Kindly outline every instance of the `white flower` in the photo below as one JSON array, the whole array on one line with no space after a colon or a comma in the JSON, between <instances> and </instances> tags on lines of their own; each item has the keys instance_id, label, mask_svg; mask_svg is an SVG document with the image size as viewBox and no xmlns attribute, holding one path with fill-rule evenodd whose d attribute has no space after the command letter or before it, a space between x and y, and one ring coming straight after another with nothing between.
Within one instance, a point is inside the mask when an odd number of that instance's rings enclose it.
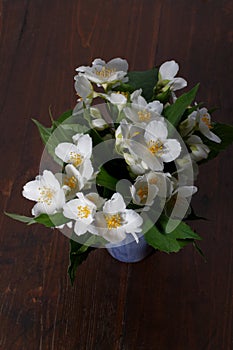
<instances>
[{"instance_id":1,"label":"white flower","mask_svg":"<svg viewBox=\"0 0 233 350\"><path fill-rule=\"evenodd\" d=\"M128 123L125 119L121 121L115 133L116 143L116 148L119 153L123 153L124 149L128 149L129 148L131 139L137 135L143 132L144 128L143 130L142 128Z\"/></svg>"},{"instance_id":2,"label":"white flower","mask_svg":"<svg viewBox=\"0 0 233 350\"><path fill-rule=\"evenodd\" d=\"M207 138L214 142L219 143L221 142L221 139L211 131L212 128L211 123L211 118L206 108L201 108L199 111L198 117L199 127L200 132Z\"/></svg>"},{"instance_id":3,"label":"white flower","mask_svg":"<svg viewBox=\"0 0 233 350\"><path fill-rule=\"evenodd\" d=\"M55 174L58 179L66 195L66 198L69 199L73 198L76 194L78 192L81 190L87 189L91 187L91 182L94 178L95 176L92 164L90 160L91 159L86 159L80 166L78 169L72 164L67 164L65 168L65 174Z\"/></svg>"},{"instance_id":4,"label":"white flower","mask_svg":"<svg viewBox=\"0 0 233 350\"><path fill-rule=\"evenodd\" d=\"M78 100L87 100L87 99L91 101L94 93L92 84L90 82L86 77L79 74L74 77L75 81L75 89L77 93L77 95L81 98Z\"/></svg>"},{"instance_id":5,"label":"white flower","mask_svg":"<svg viewBox=\"0 0 233 350\"><path fill-rule=\"evenodd\" d=\"M214 142L219 143L221 142L221 139L211 131L212 127L211 122L211 117L206 108L202 108L191 113L186 120L183 121L180 125L180 132L182 136L186 136L191 134L196 130L200 131L205 137Z\"/></svg>"},{"instance_id":6,"label":"white flower","mask_svg":"<svg viewBox=\"0 0 233 350\"><path fill-rule=\"evenodd\" d=\"M108 241L112 243L116 243L121 241L125 239L127 234L132 234L136 241L138 241L137 233L141 232L141 227L143 220L140 215L133 210L127 209L123 198L120 193L115 193L110 200L109 200L104 204L103 211L96 213L95 218L94 225L90 228L90 232L94 234L98 234L103 237Z\"/></svg>"},{"instance_id":7,"label":"white flower","mask_svg":"<svg viewBox=\"0 0 233 350\"><path fill-rule=\"evenodd\" d=\"M147 164L142 160L134 154L134 155L129 154L131 153L123 152L123 155L126 162L129 166L132 173L136 175L140 175L144 174L146 170L148 170Z\"/></svg>"},{"instance_id":8,"label":"white flower","mask_svg":"<svg viewBox=\"0 0 233 350\"><path fill-rule=\"evenodd\" d=\"M78 236L86 233L94 219L94 217L96 210L96 205L91 201L85 197L84 196L82 192L76 194L78 198L70 201L66 203L63 207L63 212L64 216L70 219L75 220L74 231Z\"/></svg>"},{"instance_id":9,"label":"white flower","mask_svg":"<svg viewBox=\"0 0 233 350\"><path fill-rule=\"evenodd\" d=\"M197 117L198 113L197 111L193 111L183 122L181 122L179 127L181 136L184 137L188 135L191 135L195 130L195 129L198 125Z\"/></svg>"},{"instance_id":10,"label":"white flower","mask_svg":"<svg viewBox=\"0 0 233 350\"><path fill-rule=\"evenodd\" d=\"M159 171L163 170L163 162L170 162L176 159L179 155L181 151L181 147L179 142L175 139L167 139L168 133L167 127L165 123L160 121L152 121L146 126L144 135L139 134L133 143L132 141L130 148L130 152L133 156L134 153L146 163L148 168L154 171Z\"/></svg>"},{"instance_id":11,"label":"white flower","mask_svg":"<svg viewBox=\"0 0 233 350\"><path fill-rule=\"evenodd\" d=\"M95 107L91 107L90 110L90 114L93 119L91 121L92 126L98 130L104 130L108 125L106 121L103 118L101 114L99 109Z\"/></svg>"},{"instance_id":12,"label":"white flower","mask_svg":"<svg viewBox=\"0 0 233 350\"><path fill-rule=\"evenodd\" d=\"M192 195L197 192L197 187L195 186L180 186L182 187L178 187L173 193L173 196L168 204L169 209L171 217L175 219L182 219L189 214L190 210L189 204L191 199Z\"/></svg>"},{"instance_id":13,"label":"white flower","mask_svg":"<svg viewBox=\"0 0 233 350\"><path fill-rule=\"evenodd\" d=\"M23 191L22 193L24 197L30 200L38 202L36 203L32 210L32 214L36 216L40 215L42 213L46 213L49 215L53 214L61 210L63 205L65 202L65 197L64 192L60 185L58 181L52 172L44 169L43 175L38 175L34 181L29 182L23 187Z\"/></svg>"},{"instance_id":14,"label":"white flower","mask_svg":"<svg viewBox=\"0 0 233 350\"><path fill-rule=\"evenodd\" d=\"M161 120L161 122L164 118L161 115L163 109L163 105L162 103L158 101L154 101L149 103L141 96L137 94L135 94L132 98L131 94L131 98L133 101L131 105L124 108L124 112L127 118L131 121L135 123L142 123L144 126L153 120Z\"/></svg>"},{"instance_id":15,"label":"white flower","mask_svg":"<svg viewBox=\"0 0 233 350\"><path fill-rule=\"evenodd\" d=\"M117 92L112 92L108 95L101 94L109 101L109 102L116 106L117 106L118 110L120 111L124 108L127 103L127 98L123 93Z\"/></svg>"},{"instance_id":16,"label":"white flower","mask_svg":"<svg viewBox=\"0 0 233 350\"><path fill-rule=\"evenodd\" d=\"M126 60L119 58L115 58L106 63L103 59L95 59L92 63L92 67L86 66L77 67L76 71L80 72L90 81L97 84L97 85L101 85L106 86L110 84L116 86L116 83L129 81L126 77L128 69L128 64Z\"/></svg>"},{"instance_id":17,"label":"white flower","mask_svg":"<svg viewBox=\"0 0 233 350\"><path fill-rule=\"evenodd\" d=\"M131 194L133 199L133 202L138 205L146 205L150 206L154 203L154 199L158 193L158 187L154 184L150 184L147 177L147 174L142 176L137 177L137 178L133 186L130 187Z\"/></svg>"},{"instance_id":18,"label":"white flower","mask_svg":"<svg viewBox=\"0 0 233 350\"><path fill-rule=\"evenodd\" d=\"M140 89L136 90L132 93L131 93L130 97L130 101L136 103L136 104L138 103L138 99L140 95L141 97L142 91L141 87Z\"/></svg>"},{"instance_id":19,"label":"white flower","mask_svg":"<svg viewBox=\"0 0 233 350\"><path fill-rule=\"evenodd\" d=\"M152 205L155 197L157 196L165 198L170 196L173 188L171 180L171 176L169 173L155 172L150 172L142 176L138 176L134 184L131 188L131 192L134 203L140 205Z\"/></svg>"},{"instance_id":20,"label":"white flower","mask_svg":"<svg viewBox=\"0 0 233 350\"><path fill-rule=\"evenodd\" d=\"M90 159L92 152L92 141L91 137L87 134L85 135L81 134L77 134L73 136L73 141L75 144L71 143L63 142L65 143L60 143L55 149L55 154L62 160L66 163L73 164L76 168L80 166L86 159Z\"/></svg>"},{"instance_id":21,"label":"white flower","mask_svg":"<svg viewBox=\"0 0 233 350\"><path fill-rule=\"evenodd\" d=\"M208 158L208 153L209 155L210 150L207 145L204 144L199 136L193 135L189 137L186 142L189 146L192 152L191 157L196 161L200 161L200 160Z\"/></svg>"},{"instance_id":22,"label":"white flower","mask_svg":"<svg viewBox=\"0 0 233 350\"><path fill-rule=\"evenodd\" d=\"M177 75L179 69L179 65L173 60L164 63L160 66L159 73L159 83L165 84L165 85L169 86L172 91L175 91L183 88L187 86L187 81L182 78L178 77L174 77Z\"/></svg>"}]
</instances>

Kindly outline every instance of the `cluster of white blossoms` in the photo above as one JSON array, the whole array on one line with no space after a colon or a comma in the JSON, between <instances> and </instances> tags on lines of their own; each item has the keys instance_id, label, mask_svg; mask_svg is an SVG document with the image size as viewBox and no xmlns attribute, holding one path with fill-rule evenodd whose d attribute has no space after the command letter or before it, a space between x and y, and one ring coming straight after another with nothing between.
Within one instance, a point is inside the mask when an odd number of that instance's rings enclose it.
<instances>
[{"instance_id":1,"label":"cluster of white blossoms","mask_svg":"<svg viewBox=\"0 0 233 350\"><path fill-rule=\"evenodd\" d=\"M178 129L189 150L188 155L183 154L182 144L169 130L168 122L163 113L166 106L160 101L155 99L148 103L144 97L142 89L138 89L132 92L117 90L117 87L128 82L128 62L120 57L106 62L101 59L95 59L91 66L82 66L76 69L75 86L78 97L78 103L74 111L88 110L91 118L90 127L99 131L103 130L108 137L115 139L115 150L126 162L131 178L131 184L129 190L131 197L131 206L129 210L122 194L116 191L110 198L104 198L92 190L99 169L94 169L93 162L93 140L89 134L78 133L73 135L72 142L61 142L55 149L55 155L64 162L63 172L55 174L46 170L33 181L28 182L23 188L23 196L37 202L32 210L33 215L62 213L66 218L70 219L69 225L76 235L80 236L88 232L94 235L100 236L109 242L116 243L125 239L127 234L131 234L137 242L138 236L142 231L143 219L140 213L140 208L150 209L157 199L165 202L165 209L175 218L182 219L188 210L190 197L198 190L182 177L182 187L179 183L179 177L188 162L188 156L194 168L199 161L208 157L209 149L203 142L199 134L203 134L206 138L217 143L222 141L212 132L211 118L206 108L196 109L184 120L180 124ZM182 78L176 77L179 67L175 61L168 61L161 65L158 74L157 88L162 92L171 91L172 103L176 100L175 91L185 87L188 83ZM113 105L117 111L117 117L110 126L98 108L90 106L95 97L103 98L107 105ZM169 212L170 204L177 202L176 209ZM178 170L168 166L175 163L179 166Z\"/></svg>"}]
</instances>

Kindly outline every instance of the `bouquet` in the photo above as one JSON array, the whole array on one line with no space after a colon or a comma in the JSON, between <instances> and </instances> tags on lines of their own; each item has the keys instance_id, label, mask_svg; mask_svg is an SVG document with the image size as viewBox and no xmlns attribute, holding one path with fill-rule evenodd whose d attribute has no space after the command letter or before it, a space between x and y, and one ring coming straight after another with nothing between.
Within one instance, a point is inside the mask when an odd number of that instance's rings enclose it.
<instances>
[{"instance_id":1,"label":"bouquet","mask_svg":"<svg viewBox=\"0 0 233 350\"><path fill-rule=\"evenodd\" d=\"M197 85L187 92L177 95L177 91L187 86L186 80L176 76L180 67L173 59L146 71L128 71L128 64L125 59L115 58L106 63L103 59L95 59L90 66L82 66L76 69L75 81L74 85L78 98L75 108L64 113L55 120L51 115L52 125L48 128L34 119L45 146L40 165L40 175L25 185L22 193L25 198L36 202L32 209L32 217L6 213L11 217L29 225L39 223L47 227L57 228L70 239L70 265L68 271L73 284L77 268L93 249L119 247L143 240L154 249L168 253L177 252L185 246L191 243L201 252L197 243L201 238L185 221L199 219L190 203L192 195L198 190L194 183L198 175L200 165L215 157L233 141L233 126L213 122L212 111L196 101Z\"/></svg>"}]
</instances>

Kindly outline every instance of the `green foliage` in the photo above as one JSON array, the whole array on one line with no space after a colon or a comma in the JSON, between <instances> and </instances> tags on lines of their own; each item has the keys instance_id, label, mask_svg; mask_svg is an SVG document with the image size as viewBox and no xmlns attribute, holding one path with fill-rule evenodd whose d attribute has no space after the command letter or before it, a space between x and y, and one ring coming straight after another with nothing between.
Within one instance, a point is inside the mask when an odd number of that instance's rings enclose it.
<instances>
[{"instance_id":1,"label":"green foliage","mask_svg":"<svg viewBox=\"0 0 233 350\"><path fill-rule=\"evenodd\" d=\"M99 173L97 174L96 181L97 184L111 190L115 191L118 180L111 175L102 167L101 166Z\"/></svg>"},{"instance_id":2,"label":"green foliage","mask_svg":"<svg viewBox=\"0 0 233 350\"><path fill-rule=\"evenodd\" d=\"M72 111L67 111L60 116L56 121L52 120L52 127L48 128L44 126L36 120L32 119L38 128L41 138L48 152L54 159L57 163L63 166L63 162L55 155L55 149L59 143L64 142L72 142L72 136L77 133L85 133L90 129L84 124L86 123L80 124L76 123L76 117L72 117Z\"/></svg>"},{"instance_id":3,"label":"green foliage","mask_svg":"<svg viewBox=\"0 0 233 350\"><path fill-rule=\"evenodd\" d=\"M180 222L176 228L170 233L166 233L166 226L169 218L163 218L159 220L158 224L153 226L150 222L146 222L152 227L145 233L145 238L148 244L157 249L166 253L177 252L183 247L187 244L196 240L201 240L200 236L195 233L186 223Z\"/></svg>"},{"instance_id":4,"label":"green foliage","mask_svg":"<svg viewBox=\"0 0 233 350\"><path fill-rule=\"evenodd\" d=\"M29 225L33 224L38 223L42 224L47 227L53 227L62 225L70 221L71 220L67 218L61 213L56 213L51 215L45 214L41 214L37 217L29 217L11 213L7 213L5 212L6 215L11 218L27 224Z\"/></svg>"},{"instance_id":5,"label":"green foliage","mask_svg":"<svg viewBox=\"0 0 233 350\"><path fill-rule=\"evenodd\" d=\"M193 89L186 93L185 93L178 98L177 99L174 104L167 106L164 111L164 115L171 124L175 127L177 127L180 122L183 115L185 111L191 104L195 98L196 95L199 87L198 83Z\"/></svg>"},{"instance_id":6,"label":"green foliage","mask_svg":"<svg viewBox=\"0 0 233 350\"><path fill-rule=\"evenodd\" d=\"M44 144L46 145L52 133L52 128L48 128L44 126L38 121L36 119L32 119L33 123L34 122L38 128L39 133Z\"/></svg>"},{"instance_id":7,"label":"green foliage","mask_svg":"<svg viewBox=\"0 0 233 350\"><path fill-rule=\"evenodd\" d=\"M61 124L66 120L72 116L72 110L69 110L61 114L57 120L53 120L52 129L54 130Z\"/></svg>"},{"instance_id":8,"label":"green foliage","mask_svg":"<svg viewBox=\"0 0 233 350\"><path fill-rule=\"evenodd\" d=\"M86 259L91 251L95 249L96 248L90 247L87 245L83 245L71 239L70 240L70 264L68 270L69 277L72 285L73 285L75 279L76 271L79 265L81 265L84 260L86 260Z\"/></svg>"}]
</instances>

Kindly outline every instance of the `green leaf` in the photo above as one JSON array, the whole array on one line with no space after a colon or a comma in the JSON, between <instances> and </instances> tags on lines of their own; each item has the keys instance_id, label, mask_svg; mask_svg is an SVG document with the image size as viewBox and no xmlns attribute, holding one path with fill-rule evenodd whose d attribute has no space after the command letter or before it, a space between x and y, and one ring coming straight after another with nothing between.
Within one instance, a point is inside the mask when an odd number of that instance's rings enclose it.
<instances>
[{"instance_id":1,"label":"green leaf","mask_svg":"<svg viewBox=\"0 0 233 350\"><path fill-rule=\"evenodd\" d=\"M57 120L53 120L53 124L52 128L53 130L67 119L71 117L72 113L72 110L69 110L65 112L60 115Z\"/></svg>"},{"instance_id":2,"label":"green leaf","mask_svg":"<svg viewBox=\"0 0 233 350\"><path fill-rule=\"evenodd\" d=\"M169 237L169 235L164 234L160 232L156 226L153 226L150 230L146 232L145 237L147 243L156 249L167 253L174 252L178 252L181 248L178 242L173 237Z\"/></svg>"},{"instance_id":3,"label":"green leaf","mask_svg":"<svg viewBox=\"0 0 233 350\"><path fill-rule=\"evenodd\" d=\"M27 224L32 222L34 219L35 218L25 216L12 213L3 212L6 213L4 214L11 218L18 221L25 223L27 223Z\"/></svg>"},{"instance_id":4,"label":"green leaf","mask_svg":"<svg viewBox=\"0 0 233 350\"><path fill-rule=\"evenodd\" d=\"M175 102L175 103L166 107L164 111L164 115L173 126L176 127L179 123L187 107L189 107L195 98L196 95L199 87L198 83L193 89L188 92L181 95Z\"/></svg>"},{"instance_id":5,"label":"green leaf","mask_svg":"<svg viewBox=\"0 0 233 350\"><path fill-rule=\"evenodd\" d=\"M221 141L221 143L216 143L207 139L201 134L200 136L203 140L204 144L205 144L210 148L210 152L207 159L200 162L201 163L203 163L212 159L216 157L221 151L225 150L228 146L232 144L233 140L233 126L231 125L223 124L219 123L215 123L212 128L211 131L215 134L220 137Z\"/></svg>"},{"instance_id":6,"label":"green leaf","mask_svg":"<svg viewBox=\"0 0 233 350\"><path fill-rule=\"evenodd\" d=\"M41 214L37 217L29 217L11 213L7 213L5 212L6 215L13 219L17 220L21 222L26 223L29 225L33 224L38 223L42 224L47 227L53 227L62 225L68 222L70 222L70 219L66 218L62 213L58 213L51 215L45 214Z\"/></svg>"},{"instance_id":7,"label":"green leaf","mask_svg":"<svg viewBox=\"0 0 233 350\"><path fill-rule=\"evenodd\" d=\"M36 119L32 119L32 120L36 125L37 126L42 140L45 145L46 145L52 133L52 128L48 128L44 126L38 121Z\"/></svg>"},{"instance_id":8,"label":"green leaf","mask_svg":"<svg viewBox=\"0 0 233 350\"><path fill-rule=\"evenodd\" d=\"M101 166L99 173L97 174L96 181L97 184L111 190L115 191L118 180L111 175L102 167Z\"/></svg>"},{"instance_id":9,"label":"green leaf","mask_svg":"<svg viewBox=\"0 0 233 350\"><path fill-rule=\"evenodd\" d=\"M158 80L158 68L154 68L149 70L143 71L132 71L128 73L129 80L127 84L128 84L135 90L142 88L142 95L148 102L152 100L153 94L153 89L156 84Z\"/></svg>"},{"instance_id":10,"label":"green leaf","mask_svg":"<svg viewBox=\"0 0 233 350\"><path fill-rule=\"evenodd\" d=\"M72 285L73 285L75 279L76 271L79 265L81 265L84 260L86 260L86 259L91 251L95 249L95 248L84 245L81 244L71 239L70 242L70 264L68 270L69 277Z\"/></svg>"},{"instance_id":11,"label":"green leaf","mask_svg":"<svg viewBox=\"0 0 233 350\"><path fill-rule=\"evenodd\" d=\"M34 218L34 222L31 223L38 223L42 224L47 227L54 227L62 225L67 223L71 221L71 220L67 218L61 213L56 213L52 215L44 214L40 214L39 216ZM31 224L30 222L29 224Z\"/></svg>"},{"instance_id":12,"label":"green leaf","mask_svg":"<svg viewBox=\"0 0 233 350\"><path fill-rule=\"evenodd\" d=\"M190 226L183 222L180 222L176 228L170 233L166 233L166 228L169 218L163 216L158 220L157 226L153 226L146 232L145 237L146 241L152 246L156 249L169 253L172 252L177 252L183 247L189 243L195 240L201 240L201 237L192 230ZM151 222L147 220L147 226L149 223L151 227ZM175 222L177 220L174 220L174 224Z\"/></svg>"},{"instance_id":13,"label":"green leaf","mask_svg":"<svg viewBox=\"0 0 233 350\"><path fill-rule=\"evenodd\" d=\"M193 245L196 250L201 256L204 260L206 263L207 261L207 260L204 253L203 252L196 242L194 240Z\"/></svg>"},{"instance_id":14,"label":"green leaf","mask_svg":"<svg viewBox=\"0 0 233 350\"><path fill-rule=\"evenodd\" d=\"M177 239L194 239L201 240L201 237L193 231L189 225L184 222L179 220L175 220L168 217L164 215L162 215L159 220L159 224L161 227L163 232L168 234L168 235L173 237ZM167 230L166 232L168 221L170 225L170 226L174 226L176 228L171 232L167 233Z\"/></svg>"}]
</instances>

